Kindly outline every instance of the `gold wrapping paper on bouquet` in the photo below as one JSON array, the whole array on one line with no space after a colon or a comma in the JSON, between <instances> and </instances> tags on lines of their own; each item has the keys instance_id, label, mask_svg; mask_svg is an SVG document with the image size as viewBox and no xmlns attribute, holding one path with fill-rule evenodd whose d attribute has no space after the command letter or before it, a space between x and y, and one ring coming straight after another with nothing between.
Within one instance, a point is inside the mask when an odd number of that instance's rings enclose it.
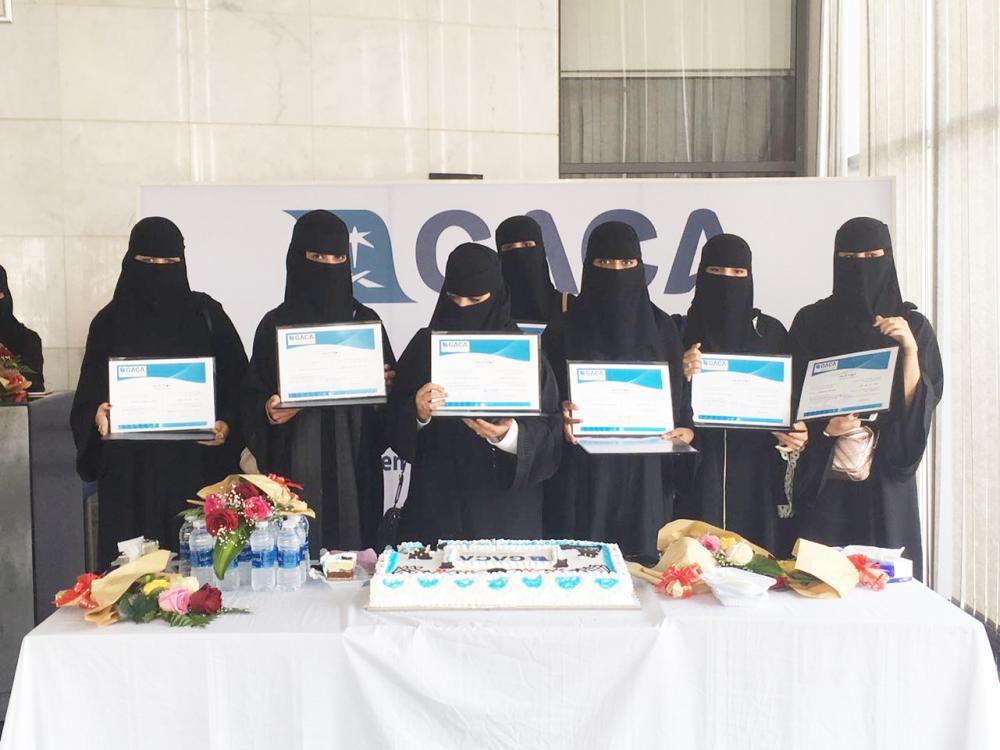
<instances>
[{"instance_id":1,"label":"gold wrapping paper on bouquet","mask_svg":"<svg viewBox=\"0 0 1000 750\"><path fill-rule=\"evenodd\" d=\"M820 583L805 585L790 578L788 586L801 595L814 598L841 598L857 586L859 579L859 572L849 558L838 550L828 546L800 538L796 542L793 552L794 560L781 562L790 573L797 570L819 579Z\"/></svg>"},{"instance_id":2,"label":"gold wrapping paper on bouquet","mask_svg":"<svg viewBox=\"0 0 1000 750\"><path fill-rule=\"evenodd\" d=\"M286 486L262 474L232 474L219 482L202 488L197 494L203 500L211 494L225 494L242 481L248 482L256 487L276 504L284 506L281 512L304 515L315 519L315 514L312 509Z\"/></svg>"},{"instance_id":3,"label":"gold wrapping paper on bouquet","mask_svg":"<svg viewBox=\"0 0 1000 750\"><path fill-rule=\"evenodd\" d=\"M160 573L164 571L172 553L168 550L156 550L114 570L103 577L93 581L91 588L91 598L97 605L96 609L87 610L84 616L85 620L100 626L112 624L119 620L115 605L139 578L148 574Z\"/></svg>"}]
</instances>

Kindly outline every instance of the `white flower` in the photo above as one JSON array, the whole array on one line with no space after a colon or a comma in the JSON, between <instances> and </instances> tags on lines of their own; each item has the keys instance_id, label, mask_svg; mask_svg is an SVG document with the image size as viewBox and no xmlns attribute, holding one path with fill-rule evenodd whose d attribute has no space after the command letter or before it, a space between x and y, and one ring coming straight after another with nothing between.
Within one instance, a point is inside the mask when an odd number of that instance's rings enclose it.
<instances>
[{"instance_id":1,"label":"white flower","mask_svg":"<svg viewBox=\"0 0 1000 750\"><path fill-rule=\"evenodd\" d=\"M684 586L679 581L675 580L668 585L666 590L669 595L674 598L682 598L684 595Z\"/></svg>"},{"instance_id":2,"label":"white flower","mask_svg":"<svg viewBox=\"0 0 1000 750\"><path fill-rule=\"evenodd\" d=\"M179 579L175 585L186 589L190 592L193 593L199 590L200 586L197 578L192 576L187 576Z\"/></svg>"},{"instance_id":3,"label":"white flower","mask_svg":"<svg viewBox=\"0 0 1000 750\"><path fill-rule=\"evenodd\" d=\"M754 556L754 552L750 545L743 541L739 541L729 546L725 552L725 556L728 563L734 566L740 567L749 564Z\"/></svg>"}]
</instances>

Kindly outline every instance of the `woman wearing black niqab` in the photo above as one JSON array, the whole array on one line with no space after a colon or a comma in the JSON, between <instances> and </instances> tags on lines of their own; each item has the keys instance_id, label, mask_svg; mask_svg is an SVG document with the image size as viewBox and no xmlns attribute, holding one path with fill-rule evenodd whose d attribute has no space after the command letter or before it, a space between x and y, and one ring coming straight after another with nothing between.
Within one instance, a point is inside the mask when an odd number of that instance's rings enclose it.
<instances>
[{"instance_id":1,"label":"woman wearing black niqab","mask_svg":"<svg viewBox=\"0 0 1000 750\"><path fill-rule=\"evenodd\" d=\"M605 222L594 229L588 241L580 293L568 311L546 329L542 345L556 373L567 423L564 433L571 444L567 378L567 360L668 362L675 429L668 437L691 443L690 414L682 378L681 341L672 319L652 304L648 291L638 238L633 228L622 222ZM566 446L558 475L546 486L546 536L615 542L627 557L649 561L656 559L656 537L658 530L675 516L673 506L678 477L688 470L685 457L666 455L590 455L577 445Z\"/></svg>"},{"instance_id":2,"label":"woman wearing black niqab","mask_svg":"<svg viewBox=\"0 0 1000 750\"><path fill-rule=\"evenodd\" d=\"M441 539L511 538L518 539L540 538L542 530L542 482L552 476L558 465L560 444L557 388L547 361L542 357L541 415L493 421L435 417L434 410L445 398L442 389L430 382L430 335L432 331L493 332L519 332L511 319L509 299L496 252L482 245L466 243L453 250L447 262L444 285L428 327L418 330L400 358L396 383L390 398L392 434L391 445L400 457L413 464L409 492L401 514L400 539L434 543Z\"/></svg>"},{"instance_id":3,"label":"woman wearing black niqab","mask_svg":"<svg viewBox=\"0 0 1000 750\"><path fill-rule=\"evenodd\" d=\"M9 287L6 270L0 265L0 343L21 359L22 364L31 370L25 377L31 382L29 392L44 392L44 383L42 343L38 334L25 326L14 317L12 292Z\"/></svg>"},{"instance_id":4,"label":"woman wearing black niqab","mask_svg":"<svg viewBox=\"0 0 1000 750\"><path fill-rule=\"evenodd\" d=\"M302 494L316 512L316 520L310 528L312 554L317 555L321 544L333 549L356 550L374 546L383 506L382 454L387 446L383 407L354 405L283 409L279 407L276 338L277 326L343 323L381 322L375 311L354 300L347 226L330 211L313 210L296 220L286 258L286 284L283 304L265 314L256 331L252 355L241 399L242 414L248 446L261 470L290 478L303 486ZM383 328L382 341L385 369L390 383L395 360Z\"/></svg>"},{"instance_id":5,"label":"woman wearing black niqab","mask_svg":"<svg viewBox=\"0 0 1000 750\"><path fill-rule=\"evenodd\" d=\"M786 465L779 452L790 450L783 440L797 447L800 442L763 430L740 430L695 428L695 445L698 449L692 482L679 493L676 504L676 516L701 520L734 531L777 554L787 554L789 545L787 523L779 522L777 506L785 503L784 480ZM694 296L683 326L685 376L688 380L701 369L701 353L778 355L788 353L787 331L779 321L755 308L751 249L742 237L721 233L708 240L702 250ZM800 423L801 434L792 437L806 438L805 426Z\"/></svg>"},{"instance_id":6,"label":"woman wearing black niqab","mask_svg":"<svg viewBox=\"0 0 1000 750\"><path fill-rule=\"evenodd\" d=\"M176 516L201 487L236 470L241 440L237 428L237 392L248 362L239 336L220 304L207 295L189 290L183 238L177 226L163 217L144 218L134 226L112 301L97 314L91 324L71 414L71 424L77 448L77 471L85 481L98 480L99 524L97 566L104 567L117 555L116 542L140 535L156 539L167 549L173 546L180 523ZM214 356L217 418L215 440L205 443L159 440L101 441L108 428L108 358L195 357Z\"/></svg>"},{"instance_id":7,"label":"woman wearing black niqab","mask_svg":"<svg viewBox=\"0 0 1000 750\"><path fill-rule=\"evenodd\" d=\"M891 346L899 346L891 409L866 425L877 434L870 475L862 481L851 481L830 470L836 438L862 425L857 414L809 424L809 442L800 457L794 478L797 535L826 544L843 545L852 543L890 547L906 547L906 556L913 560L916 575L922 571L922 549L915 474L923 456L933 414L943 392L943 369L935 332L929 322L909 303L904 303L899 290L888 226L876 219L861 217L849 220L836 232L834 260L834 285L832 295L798 311L790 332L797 384L801 384L808 360Z\"/></svg>"},{"instance_id":8,"label":"woman wearing black niqab","mask_svg":"<svg viewBox=\"0 0 1000 750\"><path fill-rule=\"evenodd\" d=\"M541 228L535 220L528 216L513 216L503 221L496 229L495 237L504 279L509 289L511 317L517 322L548 323L562 312L563 295L555 289L551 281Z\"/></svg>"}]
</instances>

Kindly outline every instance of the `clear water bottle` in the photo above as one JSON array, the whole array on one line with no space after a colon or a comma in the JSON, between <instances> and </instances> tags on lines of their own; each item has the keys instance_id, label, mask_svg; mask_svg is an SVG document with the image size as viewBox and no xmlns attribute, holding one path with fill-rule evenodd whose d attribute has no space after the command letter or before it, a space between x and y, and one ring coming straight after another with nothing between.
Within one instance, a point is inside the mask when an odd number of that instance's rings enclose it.
<instances>
[{"instance_id":1,"label":"clear water bottle","mask_svg":"<svg viewBox=\"0 0 1000 750\"><path fill-rule=\"evenodd\" d=\"M222 578L217 581L217 588L223 592L235 592L239 590L240 582L240 574L238 566L238 555L230 563L226 569Z\"/></svg>"},{"instance_id":2,"label":"clear water bottle","mask_svg":"<svg viewBox=\"0 0 1000 750\"><path fill-rule=\"evenodd\" d=\"M301 585L301 539L296 520L290 516L283 521L277 535L277 588L282 591L297 591Z\"/></svg>"},{"instance_id":3,"label":"clear water bottle","mask_svg":"<svg viewBox=\"0 0 1000 750\"><path fill-rule=\"evenodd\" d=\"M194 527L191 519L185 519L180 529L179 536L179 548L178 571L182 576L191 576L190 541L191 533Z\"/></svg>"},{"instance_id":4,"label":"clear water bottle","mask_svg":"<svg viewBox=\"0 0 1000 750\"><path fill-rule=\"evenodd\" d=\"M215 587L216 583L213 567L213 560L214 540L207 530L204 519L195 519L192 523L192 529L189 540L190 558L190 574L198 580L199 585L209 584Z\"/></svg>"},{"instance_id":5,"label":"clear water bottle","mask_svg":"<svg viewBox=\"0 0 1000 750\"><path fill-rule=\"evenodd\" d=\"M303 584L308 580L308 573L311 566L309 539L309 523L307 518L302 515L296 516L297 526L301 538L300 579Z\"/></svg>"},{"instance_id":6,"label":"clear water bottle","mask_svg":"<svg viewBox=\"0 0 1000 750\"><path fill-rule=\"evenodd\" d=\"M275 590L276 582L276 559L275 538L267 520L258 521L250 537L249 544L252 554L251 586L254 592Z\"/></svg>"},{"instance_id":7,"label":"clear water bottle","mask_svg":"<svg viewBox=\"0 0 1000 750\"><path fill-rule=\"evenodd\" d=\"M241 551L237 559L239 575L239 583L241 587L249 587L251 583L251 567L252 555L249 543L247 543Z\"/></svg>"}]
</instances>

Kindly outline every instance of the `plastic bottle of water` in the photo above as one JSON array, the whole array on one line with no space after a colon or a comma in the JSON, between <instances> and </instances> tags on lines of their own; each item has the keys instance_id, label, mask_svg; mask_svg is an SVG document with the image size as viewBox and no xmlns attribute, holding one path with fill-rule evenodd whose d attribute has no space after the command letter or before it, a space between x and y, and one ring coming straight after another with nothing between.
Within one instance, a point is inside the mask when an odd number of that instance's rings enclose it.
<instances>
[{"instance_id":1,"label":"plastic bottle of water","mask_svg":"<svg viewBox=\"0 0 1000 750\"><path fill-rule=\"evenodd\" d=\"M213 558L214 540L207 530L204 519L195 519L192 523L192 529L189 540L190 558L190 574L198 580L199 585L209 584L215 587L216 583L213 568Z\"/></svg>"},{"instance_id":2,"label":"plastic bottle of water","mask_svg":"<svg viewBox=\"0 0 1000 750\"><path fill-rule=\"evenodd\" d=\"M243 548L238 556L237 561L239 576L239 583L241 587L249 587L251 583L251 565L252 555L249 542Z\"/></svg>"},{"instance_id":3,"label":"plastic bottle of water","mask_svg":"<svg viewBox=\"0 0 1000 750\"><path fill-rule=\"evenodd\" d=\"M239 590L240 582L240 572L238 566L238 555L230 563L226 569L223 578L219 579L216 584L219 590L223 592L234 592Z\"/></svg>"},{"instance_id":4,"label":"plastic bottle of water","mask_svg":"<svg viewBox=\"0 0 1000 750\"><path fill-rule=\"evenodd\" d=\"M293 517L288 517L282 523L277 535L277 588L282 591L297 591L301 585L301 540L296 521Z\"/></svg>"},{"instance_id":5,"label":"plastic bottle of water","mask_svg":"<svg viewBox=\"0 0 1000 750\"><path fill-rule=\"evenodd\" d=\"M308 579L308 573L311 566L309 538L309 523L307 518L302 515L296 516L297 526L301 538L300 557L300 580L303 585Z\"/></svg>"},{"instance_id":6,"label":"plastic bottle of water","mask_svg":"<svg viewBox=\"0 0 1000 750\"><path fill-rule=\"evenodd\" d=\"M254 592L273 591L276 585L276 561L275 538L267 520L258 521L250 537L249 543L252 553L251 585Z\"/></svg>"},{"instance_id":7,"label":"plastic bottle of water","mask_svg":"<svg viewBox=\"0 0 1000 750\"><path fill-rule=\"evenodd\" d=\"M189 576L191 572L190 545L189 544L191 533L193 529L193 522L189 519L185 519L180 529L179 536L179 548L178 571L182 576Z\"/></svg>"}]
</instances>

